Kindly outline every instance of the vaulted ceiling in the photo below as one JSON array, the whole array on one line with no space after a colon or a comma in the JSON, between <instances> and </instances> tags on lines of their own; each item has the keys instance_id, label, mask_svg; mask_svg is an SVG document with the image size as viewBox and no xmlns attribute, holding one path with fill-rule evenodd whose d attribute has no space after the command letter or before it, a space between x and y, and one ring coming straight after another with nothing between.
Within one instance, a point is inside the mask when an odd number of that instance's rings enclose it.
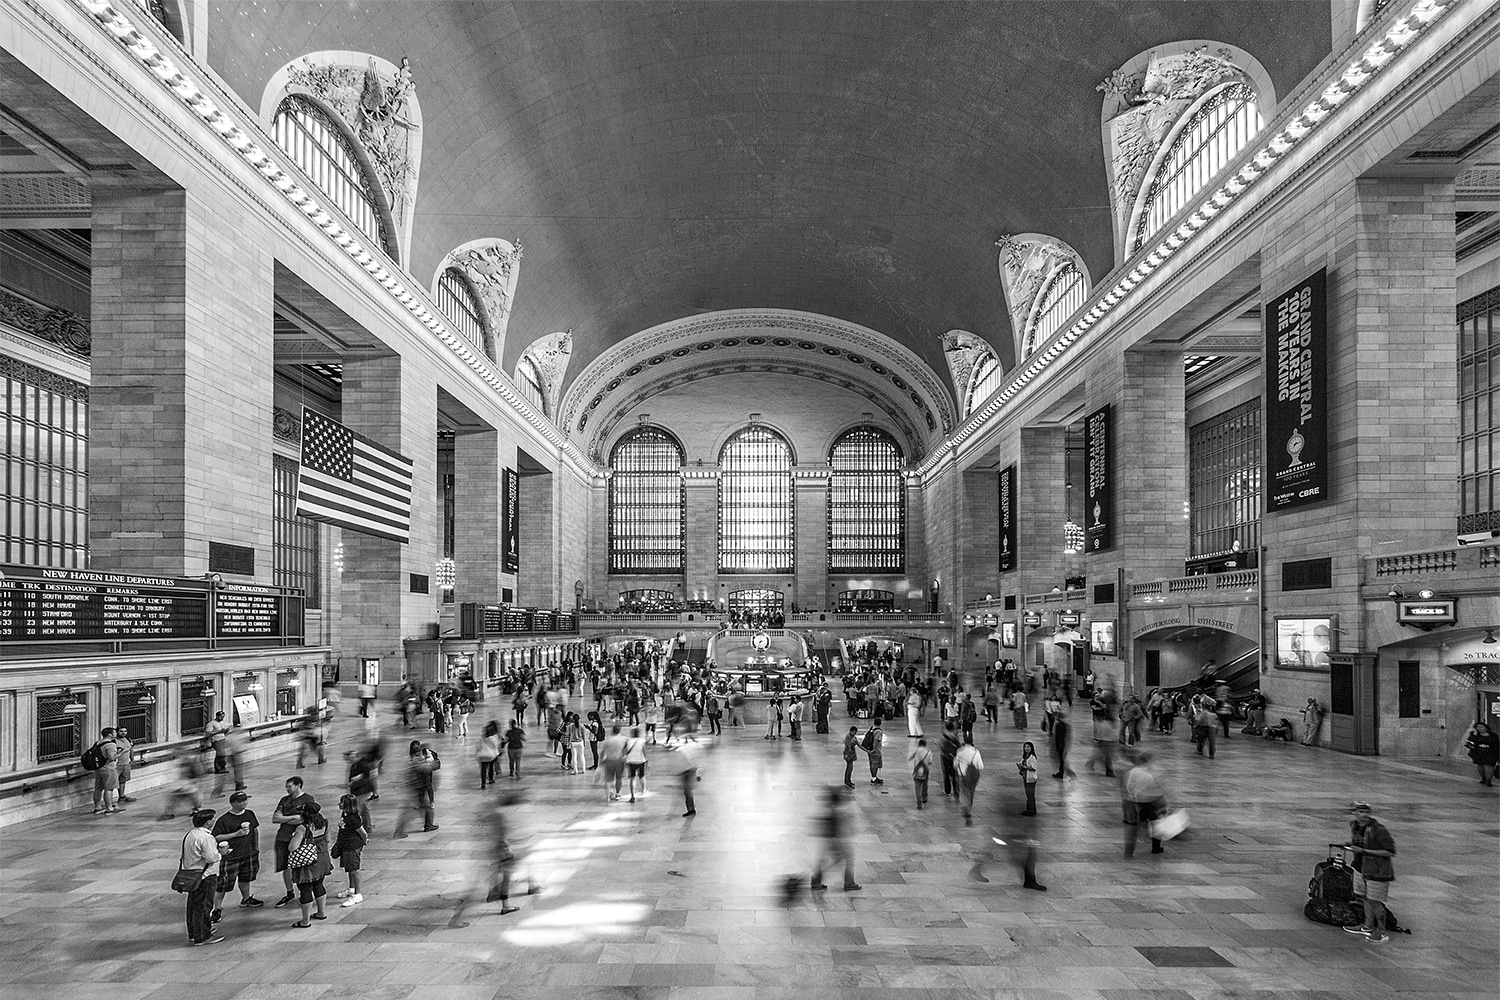
<instances>
[{"instance_id":1,"label":"vaulted ceiling","mask_svg":"<svg viewBox=\"0 0 1500 1000\"><path fill-rule=\"evenodd\" d=\"M622 341L653 328L727 310L784 310L824 317L890 338L918 358L952 394L939 337L954 328L985 337L1008 362L1013 348L993 243L1001 233L1042 232L1076 247L1097 281L1114 266L1096 84L1134 55L1169 41L1199 39L1239 46L1261 60L1279 94L1287 94L1330 50L1329 4L1315 0L992 2L210 3L209 64L254 108L273 72L306 52L334 49L410 58L423 115L423 150L409 270L424 283L447 250L490 235L526 246L503 358L507 371L527 343L554 331L574 331L570 382Z\"/></svg>"}]
</instances>

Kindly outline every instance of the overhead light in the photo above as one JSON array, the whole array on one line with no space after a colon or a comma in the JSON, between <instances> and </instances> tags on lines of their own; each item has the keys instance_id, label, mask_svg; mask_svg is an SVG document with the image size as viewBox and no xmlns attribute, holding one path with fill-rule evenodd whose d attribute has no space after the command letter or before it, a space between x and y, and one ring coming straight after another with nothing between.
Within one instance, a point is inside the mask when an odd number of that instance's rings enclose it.
<instances>
[{"instance_id":1,"label":"overhead light","mask_svg":"<svg viewBox=\"0 0 1500 1000\"><path fill-rule=\"evenodd\" d=\"M1435 592L1429 589L1423 589L1418 591L1418 597L1423 600L1430 600L1435 596Z\"/></svg>"},{"instance_id":2,"label":"overhead light","mask_svg":"<svg viewBox=\"0 0 1500 1000\"><path fill-rule=\"evenodd\" d=\"M143 682L136 687L140 693L137 702L137 706L144 706L148 707L156 704L157 700L152 692L152 689L147 687Z\"/></svg>"},{"instance_id":3,"label":"overhead light","mask_svg":"<svg viewBox=\"0 0 1500 1000\"><path fill-rule=\"evenodd\" d=\"M81 702L75 701L71 701L62 708L63 714L74 715L86 714L87 710L87 705Z\"/></svg>"}]
</instances>

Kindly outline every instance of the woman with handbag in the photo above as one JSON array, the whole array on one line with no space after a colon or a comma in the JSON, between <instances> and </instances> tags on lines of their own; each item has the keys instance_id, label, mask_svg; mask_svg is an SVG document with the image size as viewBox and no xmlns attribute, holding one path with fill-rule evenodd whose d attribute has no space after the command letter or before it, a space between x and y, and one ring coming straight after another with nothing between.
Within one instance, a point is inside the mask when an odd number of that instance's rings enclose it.
<instances>
[{"instance_id":1,"label":"woman with handbag","mask_svg":"<svg viewBox=\"0 0 1500 1000\"><path fill-rule=\"evenodd\" d=\"M304 804L300 811L302 823L296 827L289 849L288 864L292 881L298 888L302 918L291 926L296 928L311 927L310 919L326 920L324 879L333 869L328 842L328 824L316 802Z\"/></svg>"},{"instance_id":2,"label":"woman with handbag","mask_svg":"<svg viewBox=\"0 0 1500 1000\"><path fill-rule=\"evenodd\" d=\"M476 749L476 758L479 768L482 790L495 782L496 763L500 754L500 736L498 724L492 720L484 726L482 738Z\"/></svg>"},{"instance_id":3,"label":"woman with handbag","mask_svg":"<svg viewBox=\"0 0 1500 1000\"><path fill-rule=\"evenodd\" d=\"M1032 742L1028 741L1023 743L1021 757L1017 764L1019 773L1023 780L1026 799L1026 808L1020 815L1027 816L1037 816L1035 792L1039 769L1036 752Z\"/></svg>"},{"instance_id":4,"label":"woman with handbag","mask_svg":"<svg viewBox=\"0 0 1500 1000\"><path fill-rule=\"evenodd\" d=\"M214 896L218 881L217 874L222 855L209 827L216 810L201 807L192 813L193 828L184 836L179 869L172 883L172 889L186 894L186 924L191 945L218 944L226 938L214 932L211 917Z\"/></svg>"}]
</instances>

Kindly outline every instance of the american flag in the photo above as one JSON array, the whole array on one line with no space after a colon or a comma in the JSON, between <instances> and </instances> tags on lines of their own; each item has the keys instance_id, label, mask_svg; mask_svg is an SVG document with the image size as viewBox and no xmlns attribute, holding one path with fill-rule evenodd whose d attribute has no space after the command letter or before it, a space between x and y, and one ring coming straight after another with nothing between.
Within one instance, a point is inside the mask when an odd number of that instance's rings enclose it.
<instances>
[{"instance_id":1,"label":"american flag","mask_svg":"<svg viewBox=\"0 0 1500 1000\"><path fill-rule=\"evenodd\" d=\"M302 422L302 447L295 513L342 527L406 543L410 540L413 463L398 454L366 440L343 425L304 407Z\"/></svg>"}]
</instances>

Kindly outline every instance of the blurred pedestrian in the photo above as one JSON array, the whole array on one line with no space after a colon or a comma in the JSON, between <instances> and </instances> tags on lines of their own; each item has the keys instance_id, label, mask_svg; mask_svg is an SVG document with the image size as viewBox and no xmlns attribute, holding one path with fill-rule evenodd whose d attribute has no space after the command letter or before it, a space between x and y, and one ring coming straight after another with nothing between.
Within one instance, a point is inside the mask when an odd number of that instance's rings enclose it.
<instances>
[{"instance_id":1,"label":"blurred pedestrian","mask_svg":"<svg viewBox=\"0 0 1500 1000\"><path fill-rule=\"evenodd\" d=\"M639 780L640 795L645 796L645 777L647 766L646 744L642 736L640 727L633 727L625 748L625 761L628 772L629 802L634 803L637 797L637 780Z\"/></svg>"},{"instance_id":2,"label":"blurred pedestrian","mask_svg":"<svg viewBox=\"0 0 1500 1000\"><path fill-rule=\"evenodd\" d=\"M852 850L848 842L847 831L848 820L843 814L844 797L837 788L827 788L824 797L824 809L817 828L820 844L819 854L811 876L811 890L815 892L828 889L822 879L826 868L842 863L844 867L844 880L843 887L845 891L856 891L862 888L854 879Z\"/></svg>"},{"instance_id":3,"label":"blurred pedestrian","mask_svg":"<svg viewBox=\"0 0 1500 1000\"><path fill-rule=\"evenodd\" d=\"M695 787L701 781L702 771L698 757L698 745L694 742L684 742L678 750L677 763L681 768L679 774L685 807L684 818L689 818L696 815L694 796Z\"/></svg>"},{"instance_id":4,"label":"blurred pedestrian","mask_svg":"<svg viewBox=\"0 0 1500 1000\"><path fill-rule=\"evenodd\" d=\"M954 767L957 774L960 806L967 826L973 824L972 816L975 792L984 768L984 763L981 755L973 742L972 734L966 734L954 758Z\"/></svg>"},{"instance_id":5,"label":"blurred pedestrian","mask_svg":"<svg viewBox=\"0 0 1500 1000\"><path fill-rule=\"evenodd\" d=\"M614 723L610 735L605 738L601 747L601 755L603 767L603 783L606 789L607 801L616 801L620 797L628 740L621 732L620 723Z\"/></svg>"},{"instance_id":6,"label":"blurred pedestrian","mask_svg":"<svg viewBox=\"0 0 1500 1000\"><path fill-rule=\"evenodd\" d=\"M475 756L478 766L482 790L496 781L496 765L501 751L499 725L492 720L486 723L482 731L482 736L476 747Z\"/></svg>"},{"instance_id":7,"label":"blurred pedestrian","mask_svg":"<svg viewBox=\"0 0 1500 1000\"><path fill-rule=\"evenodd\" d=\"M512 877L518 865L508 821L510 812L524 800L519 790L509 790L502 793L498 802L488 817L490 844L489 864L475 867L478 878L474 889L462 896L449 923L450 929L469 926L461 919L480 891L485 891L485 902L499 901L501 905L500 915L504 916L518 911L519 907L511 906L509 902ZM528 894L540 893L543 887L532 874L529 879Z\"/></svg>"},{"instance_id":8,"label":"blurred pedestrian","mask_svg":"<svg viewBox=\"0 0 1500 1000\"><path fill-rule=\"evenodd\" d=\"M509 727L504 735L504 746L507 758L509 776L514 779L520 779L520 763L523 749L526 739L525 731L520 727L524 717L524 712L522 717L511 720Z\"/></svg>"},{"instance_id":9,"label":"blurred pedestrian","mask_svg":"<svg viewBox=\"0 0 1500 1000\"><path fill-rule=\"evenodd\" d=\"M939 752L943 776L944 795L958 794L958 779L954 764L955 757L962 744L956 724L953 720L945 721Z\"/></svg>"},{"instance_id":10,"label":"blurred pedestrian","mask_svg":"<svg viewBox=\"0 0 1500 1000\"><path fill-rule=\"evenodd\" d=\"M421 813L424 823L423 832L431 832L440 828L435 822L435 797L436 773L441 767L440 758L430 747L418 740L411 740L406 764L405 781L410 797L410 807L400 809L393 839L403 839L407 837L406 828L413 810Z\"/></svg>"},{"instance_id":11,"label":"blurred pedestrian","mask_svg":"<svg viewBox=\"0 0 1500 1000\"><path fill-rule=\"evenodd\" d=\"M1126 858L1133 857L1140 829L1144 825L1151 838L1151 854L1163 853L1162 840L1154 835L1151 824L1163 814L1167 802L1162 785L1151 764L1151 754L1142 751L1126 777L1124 795L1135 807L1136 822L1127 826L1124 854Z\"/></svg>"},{"instance_id":12,"label":"blurred pedestrian","mask_svg":"<svg viewBox=\"0 0 1500 1000\"><path fill-rule=\"evenodd\" d=\"M1468 755L1477 768L1481 784L1492 787L1497 765L1500 760L1500 737L1483 721L1476 721L1465 742ZM125 801L122 793L120 801Z\"/></svg>"},{"instance_id":13,"label":"blurred pedestrian","mask_svg":"<svg viewBox=\"0 0 1500 1000\"><path fill-rule=\"evenodd\" d=\"M933 756L924 738L919 738L916 745L908 756L913 780L917 807L920 811L928 800L928 788L931 764Z\"/></svg>"}]
</instances>

